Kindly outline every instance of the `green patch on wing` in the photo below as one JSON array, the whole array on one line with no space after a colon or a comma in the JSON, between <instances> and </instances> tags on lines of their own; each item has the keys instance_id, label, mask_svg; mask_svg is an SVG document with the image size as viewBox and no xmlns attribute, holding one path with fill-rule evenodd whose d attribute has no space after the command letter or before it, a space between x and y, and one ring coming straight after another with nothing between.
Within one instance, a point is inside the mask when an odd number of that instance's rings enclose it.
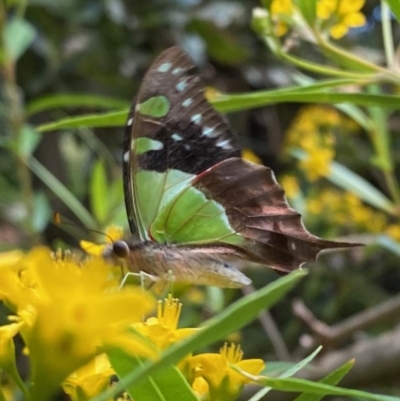
<instances>
[{"instance_id":1,"label":"green patch on wing","mask_svg":"<svg viewBox=\"0 0 400 401\"><path fill-rule=\"evenodd\" d=\"M178 170L170 170L165 173L143 170L136 173L136 199L142 224L143 238L149 238L149 233L154 240L160 243L188 244L193 243L209 243L219 241L235 245L242 245L243 239L231 226L223 206L214 200L207 199L203 192L189 184L195 176Z\"/></svg>"},{"instance_id":2,"label":"green patch on wing","mask_svg":"<svg viewBox=\"0 0 400 401\"><path fill-rule=\"evenodd\" d=\"M140 155L146 153L151 150L161 150L163 147L163 143L159 141L155 140L145 137L139 137L133 141L134 150L136 154Z\"/></svg>"},{"instance_id":3,"label":"green patch on wing","mask_svg":"<svg viewBox=\"0 0 400 401\"><path fill-rule=\"evenodd\" d=\"M228 220L223 206L214 200L207 199L205 195L199 189L189 186L181 191L177 196L169 201L156 217L155 221L151 226L151 235L157 241L163 243L206 243L218 241L222 241L226 238L229 243L239 244L241 241L241 237L236 235Z\"/></svg>"},{"instance_id":4,"label":"green patch on wing","mask_svg":"<svg viewBox=\"0 0 400 401\"><path fill-rule=\"evenodd\" d=\"M136 107L140 114L156 118L158 118L166 116L170 109L170 103L166 96L156 96L150 98L142 103L139 103Z\"/></svg>"},{"instance_id":5,"label":"green patch on wing","mask_svg":"<svg viewBox=\"0 0 400 401\"><path fill-rule=\"evenodd\" d=\"M178 170L170 170L165 173L160 173L155 171L141 170L135 174L135 200L140 217L139 227L143 238L148 238L148 230L163 208L170 202L177 197L180 192L189 186L190 181L194 178L194 175L185 173Z\"/></svg>"}]
</instances>

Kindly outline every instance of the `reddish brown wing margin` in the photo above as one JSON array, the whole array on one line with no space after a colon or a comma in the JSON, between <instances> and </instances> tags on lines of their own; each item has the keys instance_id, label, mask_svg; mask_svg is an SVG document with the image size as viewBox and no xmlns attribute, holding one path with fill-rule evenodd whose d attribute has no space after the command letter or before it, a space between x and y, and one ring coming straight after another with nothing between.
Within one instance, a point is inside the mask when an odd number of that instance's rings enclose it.
<instances>
[{"instance_id":1,"label":"reddish brown wing margin","mask_svg":"<svg viewBox=\"0 0 400 401\"><path fill-rule=\"evenodd\" d=\"M267 167L247 162L239 158L231 158L216 165L197 176L193 185L205 193L208 198L216 201L224 206L230 223L237 233L243 237L244 242L240 249L245 259L268 266L280 272L289 272L300 267L305 263L315 261L319 253L326 249L355 247L362 244L342 242L327 241L311 234L304 226L300 214L289 206L285 197L284 191L277 182L271 169Z\"/></svg>"}]
</instances>

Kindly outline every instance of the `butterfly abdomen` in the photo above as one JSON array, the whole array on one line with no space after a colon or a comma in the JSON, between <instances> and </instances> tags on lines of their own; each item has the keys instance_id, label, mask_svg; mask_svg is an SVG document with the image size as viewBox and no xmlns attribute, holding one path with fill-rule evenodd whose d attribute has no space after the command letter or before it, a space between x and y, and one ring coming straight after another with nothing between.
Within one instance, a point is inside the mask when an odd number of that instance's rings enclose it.
<instances>
[{"instance_id":1,"label":"butterfly abdomen","mask_svg":"<svg viewBox=\"0 0 400 401\"><path fill-rule=\"evenodd\" d=\"M151 242L147 242L132 248L127 262L129 270L134 273L138 273L142 271L148 274L156 276L166 281L171 279L178 282L189 282L193 284L218 286L228 288L239 288L251 283L250 279L238 270L237 265L239 258L238 251L233 248L222 247L217 245L188 247L171 245L162 245Z\"/></svg>"}]
</instances>

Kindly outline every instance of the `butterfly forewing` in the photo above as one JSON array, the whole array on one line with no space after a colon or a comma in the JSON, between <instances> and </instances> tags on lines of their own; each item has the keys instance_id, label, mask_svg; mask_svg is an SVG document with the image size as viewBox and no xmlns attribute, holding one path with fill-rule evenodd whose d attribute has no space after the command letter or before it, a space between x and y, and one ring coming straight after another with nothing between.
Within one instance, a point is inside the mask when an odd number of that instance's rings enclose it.
<instances>
[{"instance_id":1,"label":"butterfly forewing","mask_svg":"<svg viewBox=\"0 0 400 401\"><path fill-rule=\"evenodd\" d=\"M125 194L128 216L132 230L137 228L143 241L154 236L159 241L168 242L167 233L155 229L149 234L149 227L157 220L157 228L162 224L162 212L176 196L187 188L194 177L221 161L240 154L228 124L225 119L212 108L204 97L204 89L198 76L190 74L194 66L186 54L180 48L174 47L165 51L153 62L144 79L133 105L128 119L124 153L124 168Z\"/></svg>"}]
</instances>

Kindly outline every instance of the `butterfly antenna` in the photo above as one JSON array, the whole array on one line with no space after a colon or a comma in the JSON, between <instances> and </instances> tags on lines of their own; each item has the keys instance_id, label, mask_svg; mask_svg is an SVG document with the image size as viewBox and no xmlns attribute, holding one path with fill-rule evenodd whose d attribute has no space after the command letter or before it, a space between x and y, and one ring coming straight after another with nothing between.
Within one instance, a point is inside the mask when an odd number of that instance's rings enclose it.
<instances>
[{"instance_id":1,"label":"butterfly antenna","mask_svg":"<svg viewBox=\"0 0 400 401\"><path fill-rule=\"evenodd\" d=\"M63 218L59 212L55 212L53 216L53 223L56 225L61 226L61 227L66 225L69 226L78 228L82 228L83 227L75 223L68 220L64 217ZM114 244L117 241L115 241L106 233L99 230L84 228L89 232L94 233L102 235L106 237L110 240L110 242Z\"/></svg>"}]
</instances>

